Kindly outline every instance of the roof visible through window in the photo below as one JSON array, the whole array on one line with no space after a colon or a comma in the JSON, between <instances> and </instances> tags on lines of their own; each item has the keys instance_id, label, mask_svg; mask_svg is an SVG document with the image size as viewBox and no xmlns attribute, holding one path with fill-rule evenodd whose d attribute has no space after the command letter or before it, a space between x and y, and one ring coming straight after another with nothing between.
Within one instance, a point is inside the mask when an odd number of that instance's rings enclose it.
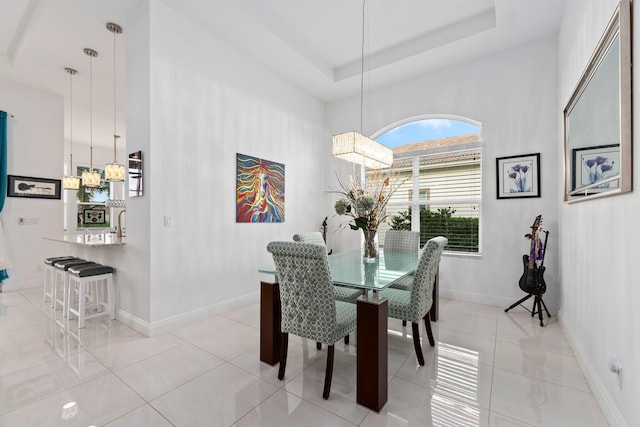
<instances>
[{"instance_id":1,"label":"roof visible through window","mask_svg":"<svg viewBox=\"0 0 640 427\"><path fill-rule=\"evenodd\" d=\"M412 144L471 134L479 134L481 130L479 126L473 124L465 121L445 118L433 118L419 120L403 124L387 131L375 138L375 140L388 147L393 148L408 144Z\"/></svg>"}]
</instances>

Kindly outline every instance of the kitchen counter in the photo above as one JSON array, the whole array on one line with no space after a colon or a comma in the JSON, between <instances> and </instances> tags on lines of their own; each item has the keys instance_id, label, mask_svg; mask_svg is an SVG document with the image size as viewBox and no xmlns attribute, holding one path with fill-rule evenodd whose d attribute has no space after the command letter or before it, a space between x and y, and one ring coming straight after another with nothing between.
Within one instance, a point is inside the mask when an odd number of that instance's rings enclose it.
<instances>
[{"instance_id":1,"label":"kitchen counter","mask_svg":"<svg viewBox=\"0 0 640 427\"><path fill-rule=\"evenodd\" d=\"M54 241L68 243L83 246L97 247L108 246L121 246L126 244L126 240L125 237L119 238L116 234L110 233L100 234L102 233L92 234L89 233L85 234L72 234L55 237L44 237L44 239Z\"/></svg>"}]
</instances>

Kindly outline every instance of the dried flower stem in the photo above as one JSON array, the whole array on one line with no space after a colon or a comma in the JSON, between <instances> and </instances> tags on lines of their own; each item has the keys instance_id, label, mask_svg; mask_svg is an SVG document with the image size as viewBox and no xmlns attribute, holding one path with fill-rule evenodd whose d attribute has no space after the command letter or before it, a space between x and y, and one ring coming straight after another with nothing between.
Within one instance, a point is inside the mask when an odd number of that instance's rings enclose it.
<instances>
[{"instance_id":1,"label":"dried flower stem","mask_svg":"<svg viewBox=\"0 0 640 427\"><path fill-rule=\"evenodd\" d=\"M360 178L354 175L349 175L346 180L336 174L339 187L326 192L330 194L338 194L342 197L335 204L336 214L348 216L354 219L354 223L348 223L352 230L362 229L366 234L366 231L376 233L379 226L387 220L386 205L395 192L406 180L396 176L392 183L393 172L389 170L384 172L376 171L371 174L365 189Z\"/></svg>"}]
</instances>

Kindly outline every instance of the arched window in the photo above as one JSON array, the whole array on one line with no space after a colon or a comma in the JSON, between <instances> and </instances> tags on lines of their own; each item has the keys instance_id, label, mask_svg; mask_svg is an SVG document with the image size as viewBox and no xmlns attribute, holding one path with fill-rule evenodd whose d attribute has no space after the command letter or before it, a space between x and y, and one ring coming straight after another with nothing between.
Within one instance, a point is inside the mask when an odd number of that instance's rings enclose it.
<instances>
[{"instance_id":1,"label":"arched window","mask_svg":"<svg viewBox=\"0 0 640 427\"><path fill-rule=\"evenodd\" d=\"M443 235L449 239L447 251L480 253L481 186L481 154L482 140L480 123L464 118L448 116L429 116L405 121L385 128L373 139L393 149L394 157L393 170L409 178L399 188L387 206L388 223L379 230L382 246L385 229L410 229L421 232L421 245L434 236Z\"/></svg>"}]
</instances>

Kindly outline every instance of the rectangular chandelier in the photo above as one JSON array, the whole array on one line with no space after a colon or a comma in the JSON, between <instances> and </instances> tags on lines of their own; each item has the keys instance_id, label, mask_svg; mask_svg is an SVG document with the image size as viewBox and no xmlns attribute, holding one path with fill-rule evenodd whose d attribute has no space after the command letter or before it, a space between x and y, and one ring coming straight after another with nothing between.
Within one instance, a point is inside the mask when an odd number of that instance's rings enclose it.
<instances>
[{"instance_id":1,"label":"rectangular chandelier","mask_svg":"<svg viewBox=\"0 0 640 427\"><path fill-rule=\"evenodd\" d=\"M335 135L332 138L333 142L332 147L333 156L358 164L363 165L367 168L372 169L379 169L389 167L393 164L393 151L389 148L355 131L351 131Z\"/></svg>"},{"instance_id":2,"label":"rectangular chandelier","mask_svg":"<svg viewBox=\"0 0 640 427\"><path fill-rule=\"evenodd\" d=\"M99 173L91 169L90 171L84 171L82 174L82 186L90 188L95 188L100 186L101 182L101 177Z\"/></svg>"},{"instance_id":3,"label":"rectangular chandelier","mask_svg":"<svg viewBox=\"0 0 640 427\"><path fill-rule=\"evenodd\" d=\"M72 176L71 175L67 176L63 176L63 188L66 190L78 190L80 187L80 178L76 176Z\"/></svg>"},{"instance_id":4,"label":"rectangular chandelier","mask_svg":"<svg viewBox=\"0 0 640 427\"><path fill-rule=\"evenodd\" d=\"M114 163L110 163L106 164L105 169L105 180L112 182L120 182L124 181L125 177L125 170L123 165L119 165L115 160Z\"/></svg>"}]
</instances>

